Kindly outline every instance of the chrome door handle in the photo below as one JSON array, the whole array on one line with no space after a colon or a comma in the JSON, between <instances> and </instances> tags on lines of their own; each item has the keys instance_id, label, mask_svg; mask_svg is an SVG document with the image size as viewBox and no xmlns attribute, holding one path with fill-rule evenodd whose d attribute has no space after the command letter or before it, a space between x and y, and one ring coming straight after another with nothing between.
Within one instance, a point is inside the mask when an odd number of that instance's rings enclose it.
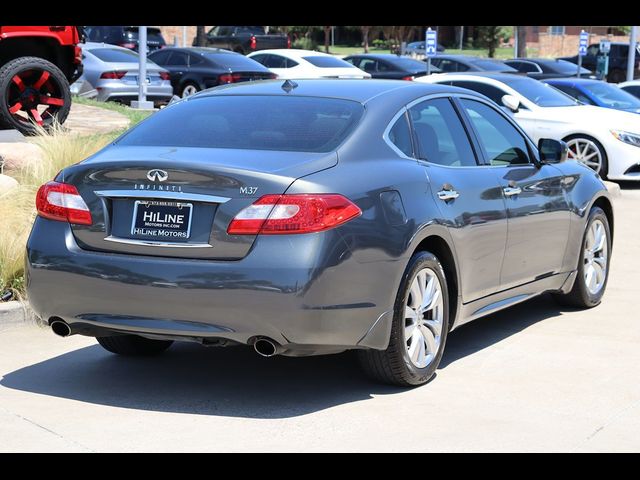
<instances>
[{"instance_id":1,"label":"chrome door handle","mask_svg":"<svg viewBox=\"0 0 640 480\"><path fill-rule=\"evenodd\" d=\"M504 187L503 190L505 195L509 197L512 196L520 194L522 191L520 187L514 187L508 186L510 187Z\"/></svg>"},{"instance_id":2,"label":"chrome door handle","mask_svg":"<svg viewBox=\"0 0 640 480\"><path fill-rule=\"evenodd\" d=\"M436 193L439 199L445 201L452 200L458 198L460 194L457 191L453 190L442 190Z\"/></svg>"}]
</instances>

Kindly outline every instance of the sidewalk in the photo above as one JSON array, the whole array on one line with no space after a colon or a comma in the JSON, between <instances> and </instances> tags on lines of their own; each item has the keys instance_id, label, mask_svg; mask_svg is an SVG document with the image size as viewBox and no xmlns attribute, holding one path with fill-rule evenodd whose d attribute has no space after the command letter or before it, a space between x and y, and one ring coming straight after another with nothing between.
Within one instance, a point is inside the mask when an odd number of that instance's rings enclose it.
<instances>
[{"instance_id":1,"label":"sidewalk","mask_svg":"<svg viewBox=\"0 0 640 480\"><path fill-rule=\"evenodd\" d=\"M128 118L120 113L110 110L76 103L72 103L70 113L64 125L68 129L74 134L83 135L90 135L100 133L106 133L111 131L123 129L128 127L130 122Z\"/></svg>"}]
</instances>

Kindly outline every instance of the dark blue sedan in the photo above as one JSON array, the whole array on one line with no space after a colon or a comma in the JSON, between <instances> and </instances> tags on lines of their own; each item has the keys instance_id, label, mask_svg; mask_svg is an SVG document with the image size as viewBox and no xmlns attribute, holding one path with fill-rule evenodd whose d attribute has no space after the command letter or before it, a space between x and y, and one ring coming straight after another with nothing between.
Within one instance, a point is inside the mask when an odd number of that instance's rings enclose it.
<instances>
[{"instance_id":1,"label":"dark blue sedan","mask_svg":"<svg viewBox=\"0 0 640 480\"><path fill-rule=\"evenodd\" d=\"M564 79L550 79L544 81L547 83L585 104L633 112L640 113L640 99L614 85L599 80L576 78L566 78Z\"/></svg>"}]
</instances>

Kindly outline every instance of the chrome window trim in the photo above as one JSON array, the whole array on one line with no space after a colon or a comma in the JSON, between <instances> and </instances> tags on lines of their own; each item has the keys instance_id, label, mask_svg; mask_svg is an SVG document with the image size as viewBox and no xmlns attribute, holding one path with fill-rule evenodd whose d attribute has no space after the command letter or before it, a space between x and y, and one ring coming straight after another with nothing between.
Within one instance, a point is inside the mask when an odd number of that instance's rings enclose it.
<instances>
[{"instance_id":1,"label":"chrome window trim","mask_svg":"<svg viewBox=\"0 0 640 480\"><path fill-rule=\"evenodd\" d=\"M389 136L390 132L400 117L407 113L407 107L403 106L400 111L396 113L385 129L383 133L382 137L384 141L396 154L402 158L410 160L417 161L415 157L408 156L403 152L390 140Z\"/></svg>"},{"instance_id":2,"label":"chrome window trim","mask_svg":"<svg viewBox=\"0 0 640 480\"><path fill-rule=\"evenodd\" d=\"M116 237L110 235L104 238L105 241L134 245L148 246L159 247L182 248L211 248L212 245L205 243L185 243L163 242L145 240L127 239Z\"/></svg>"},{"instance_id":3,"label":"chrome window trim","mask_svg":"<svg viewBox=\"0 0 640 480\"><path fill-rule=\"evenodd\" d=\"M543 72L540 66L537 64L533 62L525 60L518 60L522 63L525 63L529 65L533 65L537 70L537 72L525 72L528 73L543 73Z\"/></svg>"},{"instance_id":4,"label":"chrome window trim","mask_svg":"<svg viewBox=\"0 0 640 480\"><path fill-rule=\"evenodd\" d=\"M191 201L205 203L211 203L220 204L228 202L231 198L225 197L201 194L167 191L145 190L103 190L94 192L98 197L113 198L138 198L161 199L183 201Z\"/></svg>"}]
</instances>

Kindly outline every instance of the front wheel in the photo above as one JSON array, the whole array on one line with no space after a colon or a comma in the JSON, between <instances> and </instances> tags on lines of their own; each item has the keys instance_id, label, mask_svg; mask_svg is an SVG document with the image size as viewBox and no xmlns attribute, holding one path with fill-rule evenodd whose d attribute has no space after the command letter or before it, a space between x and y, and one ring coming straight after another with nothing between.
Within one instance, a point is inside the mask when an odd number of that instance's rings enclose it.
<instances>
[{"instance_id":1,"label":"front wheel","mask_svg":"<svg viewBox=\"0 0 640 480\"><path fill-rule=\"evenodd\" d=\"M386 350L364 350L358 352L361 365L366 373L375 380L385 383L403 386L414 386L424 384L432 378L443 354L448 328L449 316L448 293L446 278L442 266L436 256L428 252L419 252L411 258L397 294L389 344Z\"/></svg>"},{"instance_id":2,"label":"front wheel","mask_svg":"<svg viewBox=\"0 0 640 480\"><path fill-rule=\"evenodd\" d=\"M585 232L583 236L576 279L571 291L566 294L555 294L559 303L580 308L590 308L599 304L604 294L608 278L611 248L611 239L609 222L603 210L598 207L593 207L590 212Z\"/></svg>"},{"instance_id":3,"label":"front wheel","mask_svg":"<svg viewBox=\"0 0 640 480\"><path fill-rule=\"evenodd\" d=\"M68 81L60 69L52 63L41 58L35 57L20 57L9 62L0 68L0 121L5 127L19 130L22 134L35 134L40 126L47 129L57 123L62 124L66 119L69 113L71 104L70 89Z\"/></svg>"},{"instance_id":4,"label":"front wheel","mask_svg":"<svg viewBox=\"0 0 640 480\"><path fill-rule=\"evenodd\" d=\"M196 84L192 83L188 83L186 84L185 84L181 92L181 97L184 98L192 95L198 92L199 90L198 86Z\"/></svg>"},{"instance_id":5,"label":"front wheel","mask_svg":"<svg viewBox=\"0 0 640 480\"><path fill-rule=\"evenodd\" d=\"M607 178L608 168L608 161L606 153L601 143L594 138L587 135L578 134L567 137L563 140L567 143L568 151L568 159L577 161L582 163L589 167L598 173L602 179Z\"/></svg>"},{"instance_id":6,"label":"front wheel","mask_svg":"<svg viewBox=\"0 0 640 480\"><path fill-rule=\"evenodd\" d=\"M96 339L103 348L112 353L128 356L147 356L156 355L163 352L172 345L173 341L167 340L155 340L149 339L135 335L130 335L122 335L103 337L97 337Z\"/></svg>"}]
</instances>

